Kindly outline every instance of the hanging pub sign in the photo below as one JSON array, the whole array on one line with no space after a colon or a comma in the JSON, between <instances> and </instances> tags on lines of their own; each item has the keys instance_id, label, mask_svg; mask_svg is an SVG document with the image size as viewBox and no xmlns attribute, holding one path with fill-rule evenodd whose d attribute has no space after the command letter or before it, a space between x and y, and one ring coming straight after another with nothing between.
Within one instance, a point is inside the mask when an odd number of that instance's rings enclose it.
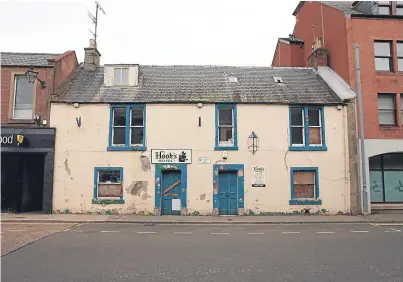
<instances>
[{"instance_id":1,"label":"hanging pub sign","mask_svg":"<svg viewBox=\"0 0 403 282\"><path fill-rule=\"evenodd\" d=\"M265 182L265 170L264 166L253 166L252 177L252 187L266 187Z\"/></svg>"},{"instance_id":2,"label":"hanging pub sign","mask_svg":"<svg viewBox=\"0 0 403 282\"><path fill-rule=\"evenodd\" d=\"M185 163L189 164L192 163L192 150L188 149L178 149L174 150L164 149L152 149L151 152L151 162L152 164L165 163Z\"/></svg>"}]
</instances>

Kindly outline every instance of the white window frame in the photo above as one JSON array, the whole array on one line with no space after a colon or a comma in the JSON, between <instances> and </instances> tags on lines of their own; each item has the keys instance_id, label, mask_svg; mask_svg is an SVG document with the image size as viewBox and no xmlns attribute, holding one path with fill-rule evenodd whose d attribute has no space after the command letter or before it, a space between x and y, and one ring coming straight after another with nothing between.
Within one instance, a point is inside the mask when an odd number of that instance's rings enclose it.
<instances>
[{"instance_id":1,"label":"white window frame","mask_svg":"<svg viewBox=\"0 0 403 282\"><path fill-rule=\"evenodd\" d=\"M218 146L226 147L230 147L235 145L234 134L235 127L234 124L234 109L230 107L227 108L225 107L218 109ZM230 109L232 114L232 125L220 125L220 111L223 110L227 110ZM232 136L230 140L231 141L220 141L220 128L232 128Z\"/></svg>"},{"instance_id":2,"label":"white window frame","mask_svg":"<svg viewBox=\"0 0 403 282\"><path fill-rule=\"evenodd\" d=\"M322 118L321 120L322 115L321 111L323 111L319 108L313 108L307 107L307 115L308 113L307 119L308 123L307 128L308 126L308 132L310 127L315 128L320 128L320 144L312 144L309 142L310 145L308 146L323 146L322 126ZM309 123L309 109L314 109L319 111L319 118L318 116L319 122L319 126L311 126ZM310 133L309 134L310 136Z\"/></svg>"},{"instance_id":3,"label":"white window frame","mask_svg":"<svg viewBox=\"0 0 403 282\"><path fill-rule=\"evenodd\" d=\"M35 115L35 100L34 102L35 92L36 83L35 81L33 85L32 100L32 113L31 118L27 119L28 118L20 118L15 116L15 112L17 93L17 78L20 77L25 77L25 74L15 74L14 77L14 84L13 95L14 93L13 102L13 110L12 119L17 120L32 120L34 115Z\"/></svg>"},{"instance_id":4,"label":"white window frame","mask_svg":"<svg viewBox=\"0 0 403 282\"><path fill-rule=\"evenodd\" d=\"M126 141L126 126L128 125L122 126L115 126L114 124L115 110L118 109L124 109L125 114L126 116L126 108L117 108L119 107L111 109L113 110L112 119L112 138L111 140L112 146L125 146L126 142L125 142L122 144L115 144L114 141L114 129L117 128L124 128L125 130L125 134L124 136ZM127 124L127 119L125 115L125 119L125 120Z\"/></svg>"},{"instance_id":5,"label":"white window frame","mask_svg":"<svg viewBox=\"0 0 403 282\"><path fill-rule=\"evenodd\" d=\"M130 68L126 67L118 67L114 68L114 85L117 86L128 86L129 84ZM123 70L127 68L128 74L127 84L123 84ZM115 71L118 70L119 70L120 75L119 76L120 81L118 83L115 79Z\"/></svg>"},{"instance_id":6,"label":"white window frame","mask_svg":"<svg viewBox=\"0 0 403 282\"><path fill-rule=\"evenodd\" d=\"M296 144L292 142L292 146L299 147L305 147L305 120L304 107L298 108L300 107L293 107L295 108L291 108L291 112L293 109L297 109L301 111L302 119L302 125L292 125L292 119L291 122L291 130L294 128L302 128L302 139L303 143L301 144ZM292 131L291 134L291 139L293 142L292 137ZM291 116L292 118L292 115Z\"/></svg>"},{"instance_id":7,"label":"white window frame","mask_svg":"<svg viewBox=\"0 0 403 282\"><path fill-rule=\"evenodd\" d=\"M144 146L144 133L145 135L144 128L144 120L145 122L144 113L145 115L144 108L142 107L134 107L130 108L130 145L137 145ZM141 109L143 113L142 124L143 122L142 126L136 126L132 125L132 114L134 109ZM135 128L143 128L143 142L140 144L136 144L132 143L132 129Z\"/></svg>"}]
</instances>

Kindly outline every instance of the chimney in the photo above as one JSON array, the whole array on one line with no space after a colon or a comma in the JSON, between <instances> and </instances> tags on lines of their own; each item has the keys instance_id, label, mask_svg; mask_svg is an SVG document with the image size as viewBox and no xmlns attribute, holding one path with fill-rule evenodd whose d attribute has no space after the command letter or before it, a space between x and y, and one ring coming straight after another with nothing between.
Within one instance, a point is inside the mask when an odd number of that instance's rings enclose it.
<instances>
[{"instance_id":1,"label":"chimney","mask_svg":"<svg viewBox=\"0 0 403 282\"><path fill-rule=\"evenodd\" d=\"M328 66L328 50L323 48L316 48L308 58L309 67L312 67L316 69L317 70L319 66Z\"/></svg>"},{"instance_id":2,"label":"chimney","mask_svg":"<svg viewBox=\"0 0 403 282\"><path fill-rule=\"evenodd\" d=\"M84 67L85 70L93 71L97 69L100 65L100 59L101 55L97 49L96 47L96 43L94 39L90 39L89 42L89 47L83 49L85 50Z\"/></svg>"}]
</instances>

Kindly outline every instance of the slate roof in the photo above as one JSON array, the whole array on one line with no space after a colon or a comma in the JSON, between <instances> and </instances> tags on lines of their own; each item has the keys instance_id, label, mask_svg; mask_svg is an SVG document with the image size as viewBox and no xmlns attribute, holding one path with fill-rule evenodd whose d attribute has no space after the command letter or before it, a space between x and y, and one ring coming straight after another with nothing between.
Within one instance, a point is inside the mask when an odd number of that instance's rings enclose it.
<instances>
[{"instance_id":1,"label":"slate roof","mask_svg":"<svg viewBox=\"0 0 403 282\"><path fill-rule=\"evenodd\" d=\"M355 14L363 14L363 13L353 8L353 6L352 6L355 1L317 1L334 8L344 12L344 13ZM304 3L306 1L300 1L297 7L293 13L294 17L296 15Z\"/></svg>"},{"instance_id":2,"label":"slate roof","mask_svg":"<svg viewBox=\"0 0 403 282\"><path fill-rule=\"evenodd\" d=\"M291 104L342 104L341 100L321 78L317 75L313 69L299 68L239 67L197 66L140 66L139 77L139 83L137 87L104 87L104 68L101 67L95 71L88 71L80 68L65 90L58 97L53 99L54 102L105 103L183 103L195 102L216 103L268 103ZM280 84L274 81L273 77L282 77L284 83ZM239 82L230 82L228 76L237 76Z\"/></svg>"},{"instance_id":3,"label":"slate roof","mask_svg":"<svg viewBox=\"0 0 403 282\"><path fill-rule=\"evenodd\" d=\"M22 66L31 66L29 65L38 66L48 66L48 62L47 59L51 59L56 57L60 55L61 54L39 53L23 53L5 52L1 52L0 56L1 58L1 65L4 66L10 65L15 66L21 65Z\"/></svg>"}]
</instances>

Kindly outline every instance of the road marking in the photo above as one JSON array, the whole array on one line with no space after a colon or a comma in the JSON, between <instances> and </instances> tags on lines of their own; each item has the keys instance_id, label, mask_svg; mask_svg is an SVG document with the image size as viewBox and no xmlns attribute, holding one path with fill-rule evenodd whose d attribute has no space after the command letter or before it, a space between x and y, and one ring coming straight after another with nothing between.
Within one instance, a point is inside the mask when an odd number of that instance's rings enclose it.
<instances>
[{"instance_id":1,"label":"road marking","mask_svg":"<svg viewBox=\"0 0 403 282\"><path fill-rule=\"evenodd\" d=\"M264 235L264 233L260 233L256 232L258 233L247 233L247 235Z\"/></svg>"},{"instance_id":2,"label":"road marking","mask_svg":"<svg viewBox=\"0 0 403 282\"><path fill-rule=\"evenodd\" d=\"M386 230L383 232L400 232L402 231L398 229L388 228L391 230Z\"/></svg>"},{"instance_id":3,"label":"road marking","mask_svg":"<svg viewBox=\"0 0 403 282\"><path fill-rule=\"evenodd\" d=\"M282 232L282 234L298 234L301 232L287 231L286 232Z\"/></svg>"},{"instance_id":4,"label":"road marking","mask_svg":"<svg viewBox=\"0 0 403 282\"><path fill-rule=\"evenodd\" d=\"M13 232L24 232L28 230L23 229L19 230L15 229L14 230L10 229L6 231Z\"/></svg>"},{"instance_id":5,"label":"road marking","mask_svg":"<svg viewBox=\"0 0 403 282\"><path fill-rule=\"evenodd\" d=\"M333 234L336 232L330 231L324 231L320 232L315 232L318 234Z\"/></svg>"},{"instance_id":6,"label":"road marking","mask_svg":"<svg viewBox=\"0 0 403 282\"><path fill-rule=\"evenodd\" d=\"M78 224L76 225L77 227L82 225L83 224Z\"/></svg>"},{"instance_id":7,"label":"road marking","mask_svg":"<svg viewBox=\"0 0 403 282\"><path fill-rule=\"evenodd\" d=\"M209 233L212 235L229 235L229 233Z\"/></svg>"},{"instance_id":8,"label":"road marking","mask_svg":"<svg viewBox=\"0 0 403 282\"><path fill-rule=\"evenodd\" d=\"M63 231L66 232L70 230L70 228L66 229Z\"/></svg>"},{"instance_id":9,"label":"road marking","mask_svg":"<svg viewBox=\"0 0 403 282\"><path fill-rule=\"evenodd\" d=\"M157 232L148 231L146 232L136 232L139 234L154 234Z\"/></svg>"},{"instance_id":10,"label":"road marking","mask_svg":"<svg viewBox=\"0 0 403 282\"><path fill-rule=\"evenodd\" d=\"M121 231L101 231L101 233L118 233Z\"/></svg>"},{"instance_id":11,"label":"road marking","mask_svg":"<svg viewBox=\"0 0 403 282\"><path fill-rule=\"evenodd\" d=\"M353 233L367 233L370 231L362 230L354 230L349 232Z\"/></svg>"},{"instance_id":12,"label":"road marking","mask_svg":"<svg viewBox=\"0 0 403 282\"><path fill-rule=\"evenodd\" d=\"M191 235L195 233L191 232L174 232L174 234L182 234Z\"/></svg>"},{"instance_id":13,"label":"road marking","mask_svg":"<svg viewBox=\"0 0 403 282\"><path fill-rule=\"evenodd\" d=\"M371 224L374 226L403 226L403 223L380 223L378 224Z\"/></svg>"}]
</instances>

